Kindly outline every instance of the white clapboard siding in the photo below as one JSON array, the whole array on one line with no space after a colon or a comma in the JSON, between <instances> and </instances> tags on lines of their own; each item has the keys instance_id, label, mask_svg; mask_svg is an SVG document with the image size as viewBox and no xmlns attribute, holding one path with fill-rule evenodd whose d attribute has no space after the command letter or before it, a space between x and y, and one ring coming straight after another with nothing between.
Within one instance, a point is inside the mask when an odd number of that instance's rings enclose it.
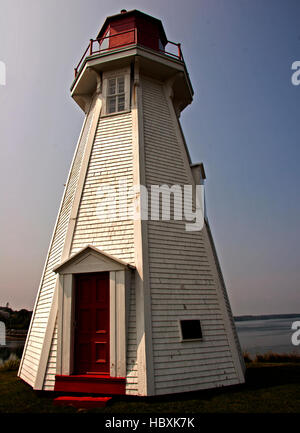
<instances>
[{"instance_id":1,"label":"white clapboard siding","mask_svg":"<svg viewBox=\"0 0 300 433\"><path fill-rule=\"evenodd\" d=\"M219 262L214 243L213 239L209 225L207 230L208 234L212 247L212 252L215 260L216 268L218 274L220 279L220 284L222 291L223 296L228 314L232 331L234 337L234 341L237 348L239 359L244 373L246 368L240 343L237 333L231 308L226 288L223 276Z\"/></svg>"},{"instance_id":2,"label":"white clapboard siding","mask_svg":"<svg viewBox=\"0 0 300 433\"><path fill-rule=\"evenodd\" d=\"M126 376L126 394L131 395L136 395L138 392L138 383L137 360L137 341L136 334L137 336L136 327L136 307L135 284L135 273L132 273L131 282L129 302L128 322L127 331L127 335Z\"/></svg>"},{"instance_id":3,"label":"white clapboard siding","mask_svg":"<svg viewBox=\"0 0 300 433\"><path fill-rule=\"evenodd\" d=\"M133 220L125 216L123 203L116 194L116 214L114 218L107 220L99 218L99 211L105 210L108 197L103 198L98 189L109 185L113 191L117 191L120 177L127 186L127 190L132 189L133 181L132 132L132 117L130 112L122 115L100 118L97 128L82 195L71 250L72 255L88 244L92 244L99 249L127 262L134 264Z\"/></svg>"},{"instance_id":4,"label":"white clapboard siding","mask_svg":"<svg viewBox=\"0 0 300 433\"><path fill-rule=\"evenodd\" d=\"M58 332L57 323L57 318L56 321L53 335L52 340L49 356L46 370L43 388L45 390L54 390L55 380L56 368L57 346L57 336Z\"/></svg>"},{"instance_id":5,"label":"white clapboard siding","mask_svg":"<svg viewBox=\"0 0 300 433\"><path fill-rule=\"evenodd\" d=\"M224 312L220 306L215 267L209 251L209 239L205 228L200 232L186 232L185 221L149 221L148 223L149 268L151 295L153 350L155 393L160 394L194 390L232 384L238 381L225 325ZM149 189L152 184L187 185L192 183L192 176L183 142L179 134L176 134L177 122L162 85L154 81L143 79L142 84L146 183ZM179 318L200 317L203 336L203 341L180 342Z\"/></svg>"},{"instance_id":6,"label":"white clapboard siding","mask_svg":"<svg viewBox=\"0 0 300 433\"><path fill-rule=\"evenodd\" d=\"M31 323L24 349L19 371L18 375L31 385L34 385L46 329L57 277L53 270L54 267L60 263L70 216L72 206L79 176L84 152L90 129L93 113L93 108L92 106L87 118L75 155L69 176L58 217L51 242L40 287L32 317Z\"/></svg>"}]
</instances>

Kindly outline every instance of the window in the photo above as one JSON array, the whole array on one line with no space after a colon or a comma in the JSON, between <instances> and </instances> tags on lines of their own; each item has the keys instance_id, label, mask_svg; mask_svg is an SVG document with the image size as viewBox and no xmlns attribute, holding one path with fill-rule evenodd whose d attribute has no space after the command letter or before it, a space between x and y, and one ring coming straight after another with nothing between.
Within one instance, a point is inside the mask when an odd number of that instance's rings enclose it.
<instances>
[{"instance_id":1,"label":"window","mask_svg":"<svg viewBox=\"0 0 300 433\"><path fill-rule=\"evenodd\" d=\"M121 113L129 112L130 108L130 102L131 94L130 90L131 80L131 71L130 67L129 67L107 71L104 71L102 76L103 84L102 90L103 90L102 96L103 108L100 115L104 117L116 114Z\"/></svg>"},{"instance_id":2,"label":"window","mask_svg":"<svg viewBox=\"0 0 300 433\"><path fill-rule=\"evenodd\" d=\"M120 76L108 79L107 100L107 114L123 111L125 110L125 80L124 76Z\"/></svg>"},{"instance_id":3,"label":"window","mask_svg":"<svg viewBox=\"0 0 300 433\"><path fill-rule=\"evenodd\" d=\"M200 322L200 320L180 320L180 324L182 340L186 340L201 339L202 337L202 332Z\"/></svg>"}]
</instances>

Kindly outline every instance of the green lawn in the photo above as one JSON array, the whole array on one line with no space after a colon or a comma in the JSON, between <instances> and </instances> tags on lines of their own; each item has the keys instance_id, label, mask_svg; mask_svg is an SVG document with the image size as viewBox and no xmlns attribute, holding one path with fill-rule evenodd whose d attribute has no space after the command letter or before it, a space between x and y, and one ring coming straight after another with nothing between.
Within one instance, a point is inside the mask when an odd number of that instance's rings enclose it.
<instances>
[{"instance_id":1,"label":"green lawn","mask_svg":"<svg viewBox=\"0 0 300 433\"><path fill-rule=\"evenodd\" d=\"M270 413L300 413L300 365L295 363L270 364L258 363L251 363L247 369L247 380L245 385L229 389L225 388L182 395L178 397L170 396L164 398L147 400L134 398L119 398L115 397L110 405L103 409L93 409L88 412L121 413L166 413ZM0 371L0 413L73 413L79 410L70 407L58 408L53 405L53 394L37 394L31 388L16 377L16 371Z\"/></svg>"}]
</instances>

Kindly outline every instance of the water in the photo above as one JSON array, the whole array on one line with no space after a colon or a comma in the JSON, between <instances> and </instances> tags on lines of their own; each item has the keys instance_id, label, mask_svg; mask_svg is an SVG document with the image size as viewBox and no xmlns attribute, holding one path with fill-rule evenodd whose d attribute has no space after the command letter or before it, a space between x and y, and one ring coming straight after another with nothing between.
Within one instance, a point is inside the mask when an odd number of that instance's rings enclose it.
<instances>
[{"instance_id":1,"label":"water","mask_svg":"<svg viewBox=\"0 0 300 433\"><path fill-rule=\"evenodd\" d=\"M263 354L269 351L276 353L292 353L292 352L300 354L300 345L296 346L293 345L291 339L292 335L295 331L291 329L292 323L295 321L300 321L300 316L298 319L292 318L270 319L257 320L237 321L235 323L241 346L243 351L247 351L250 355Z\"/></svg>"}]
</instances>

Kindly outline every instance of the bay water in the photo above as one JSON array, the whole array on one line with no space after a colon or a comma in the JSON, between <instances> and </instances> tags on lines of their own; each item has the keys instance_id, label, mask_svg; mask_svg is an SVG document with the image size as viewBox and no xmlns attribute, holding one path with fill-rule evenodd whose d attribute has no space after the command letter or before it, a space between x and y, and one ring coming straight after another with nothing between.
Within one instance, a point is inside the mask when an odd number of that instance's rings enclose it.
<instances>
[{"instance_id":1,"label":"bay water","mask_svg":"<svg viewBox=\"0 0 300 433\"><path fill-rule=\"evenodd\" d=\"M256 320L251 320L235 321L237 331L241 346L243 351L247 351L250 355L254 356L257 354L264 354L271 351L275 353L296 353L300 355L300 345L293 345L292 340L292 335L296 332L292 328L292 323L295 321L300 321L300 314L298 318L272 318ZM300 340L298 336L299 344Z\"/></svg>"}]
</instances>

